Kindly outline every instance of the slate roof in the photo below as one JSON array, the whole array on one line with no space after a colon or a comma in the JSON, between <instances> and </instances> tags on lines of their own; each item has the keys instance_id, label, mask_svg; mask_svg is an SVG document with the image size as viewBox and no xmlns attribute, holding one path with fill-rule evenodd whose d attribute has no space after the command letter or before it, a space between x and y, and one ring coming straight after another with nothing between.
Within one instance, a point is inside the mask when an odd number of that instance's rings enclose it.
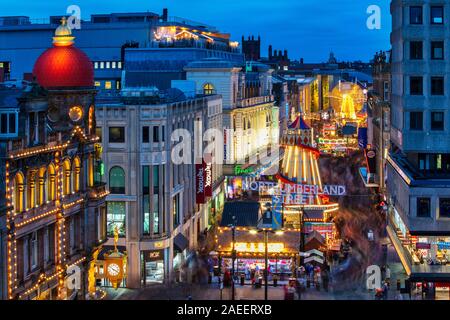
<instances>
[{"instance_id":1,"label":"slate roof","mask_svg":"<svg viewBox=\"0 0 450 320\"><path fill-rule=\"evenodd\" d=\"M220 225L224 227L234 224L233 220L233 216L237 217L236 218L236 226L241 227L256 227L258 222L260 209L260 203L251 201L237 201L233 202L225 202L224 208Z\"/></svg>"}]
</instances>

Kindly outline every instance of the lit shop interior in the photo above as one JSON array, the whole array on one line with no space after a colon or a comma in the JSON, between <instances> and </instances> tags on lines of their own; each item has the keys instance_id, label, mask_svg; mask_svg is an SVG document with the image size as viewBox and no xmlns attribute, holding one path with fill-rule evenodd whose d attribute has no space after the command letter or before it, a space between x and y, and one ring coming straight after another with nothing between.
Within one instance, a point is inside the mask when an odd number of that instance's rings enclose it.
<instances>
[{"instance_id":1,"label":"lit shop interior","mask_svg":"<svg viewBox=\"0 0 450 320\"><path fill-rule=\"evenodd\" d=\"M407 263L410 267L413 276L412 285L412 290L413 294L421 294L424 299L437 299L441 298L446 299L450 299L450 282L442 280L439 275L450 271L450 236L424 235L411 235L410 232L403 221L397 210L394 208L390 221L393 228L388 229L391 238L401 258L406 259L403 264ZM415 280L415 273L422 274L432 274L433 276L429 281Z\"/></svg>"},{"instance_id":2,"label":"lit shop interior","mask_svg":"<svg viewBox=\"0 0 450 320\"><path fill-rule=\"evenodd\" d=\"M298 250L300 242L299 231L292 231L290 232L285 232L281 235L273 234L269 234L267 243L268 257L269 280L276 274L281 280L292 275L292 272L295 267L298 256ZM246 280L250 280L250 273L259 271L261 275L265 267L265 246L263 233L252 233L250 228L238 227L235 232L235 248L236 252L235 269L236 273L246 275ZM219 227L219 234L216 239L217 257L217 264L221 266L221 272L232 269L232 232L230 228L226 227Z\"/></svg>"}]
</instances>

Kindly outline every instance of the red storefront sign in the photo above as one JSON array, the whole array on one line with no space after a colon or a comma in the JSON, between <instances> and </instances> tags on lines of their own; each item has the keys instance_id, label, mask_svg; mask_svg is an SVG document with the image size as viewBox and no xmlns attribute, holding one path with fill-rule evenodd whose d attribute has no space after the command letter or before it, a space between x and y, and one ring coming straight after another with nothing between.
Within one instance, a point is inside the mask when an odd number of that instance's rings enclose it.
<instances>
[{"instance_id":1,"label":"red storefront sign","mask_svg":"<svg viewBox=\"0 0 450 320\"><path fill-rule=\"evenodd\" d=\"M199 164L195 164L195 171L196 191L196 203L199 204L204 204L205 202L205 172L204 168L203 163Z\"/></svg>"},{"instance_id":2,"label":"red storefront sign","mask_svg":"<svg viewBox=\"0 0 450 320\"><path fill-rule=\"evenodd\" d=\"M203 162L204 167L205 185L204 189L205 191L205 197L212 197L212 155L210 154L205 154Z\"/></svg>"},{"instance_id":3,"label":"red storefront sign","mask_svg":"<svg viewBox=\"0 0 450 320\"><path fill-rule=\"evenodd\" d=\"M423 243L417 242L416 245L416 249L429 249L431 248L431 244L429 243Z\"/></svg>"}]
</instances>

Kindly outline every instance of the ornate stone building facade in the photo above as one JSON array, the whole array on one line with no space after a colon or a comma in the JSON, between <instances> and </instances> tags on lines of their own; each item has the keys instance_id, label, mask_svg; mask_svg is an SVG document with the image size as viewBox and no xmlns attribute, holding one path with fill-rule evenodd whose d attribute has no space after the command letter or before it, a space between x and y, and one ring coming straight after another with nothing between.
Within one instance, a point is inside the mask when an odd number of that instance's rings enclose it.
<instances>
[{"instance_id":1,"label":"ornate stone building facade","mask_svg":"<svg viewBox=\"0 0 450 320\"><path fill-rule=\"evenodd\" d=\"M5 299L65 299L84 298L86 283L85 269L93 248L106 239L105 184L100 182L100 156L101 150L95 130L95 91L92 63L84 53L73 46L74 37L64 21L57 29L53 41L53 47L47 50L38 58L33 71L35 82L12 99L2 101L0 112L7 108L16 107L9 119L11 126L15 126L10 135L1 140L3 164L3 178L1 184L5 229L5 255L4 261ZM70 281L73 271L77 280Z\"/></svg>"}]
</instances>

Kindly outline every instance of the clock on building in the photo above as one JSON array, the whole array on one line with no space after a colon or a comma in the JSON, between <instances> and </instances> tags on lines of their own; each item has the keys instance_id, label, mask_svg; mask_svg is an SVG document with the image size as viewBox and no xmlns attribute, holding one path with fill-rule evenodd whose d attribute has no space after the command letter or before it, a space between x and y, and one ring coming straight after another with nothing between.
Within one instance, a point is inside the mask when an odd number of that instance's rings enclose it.
<instances>
[{"instance_id":1,"label":"clock on building","mask_svg":"<svg viewBox=\"0 0 450 320\"><path fill-rule=\"evenodd\" d=\"M107 271L109 276L115 277L119 275L121 270L119 265L115 263L112 263L108 265L108 267Z\"/></svg>"},{"instance_id":2,"label":"clock on building","mask_svg":"<svg viewBox=\"0 0 450 320\"><path fill-rule=\"evenodd\" d=\"M72 106L69 111L69 115L70 119L74 122L77 122L81 120L83 116L83 111L82 107L78 106Z\"/></svg>"}]
</instances>

